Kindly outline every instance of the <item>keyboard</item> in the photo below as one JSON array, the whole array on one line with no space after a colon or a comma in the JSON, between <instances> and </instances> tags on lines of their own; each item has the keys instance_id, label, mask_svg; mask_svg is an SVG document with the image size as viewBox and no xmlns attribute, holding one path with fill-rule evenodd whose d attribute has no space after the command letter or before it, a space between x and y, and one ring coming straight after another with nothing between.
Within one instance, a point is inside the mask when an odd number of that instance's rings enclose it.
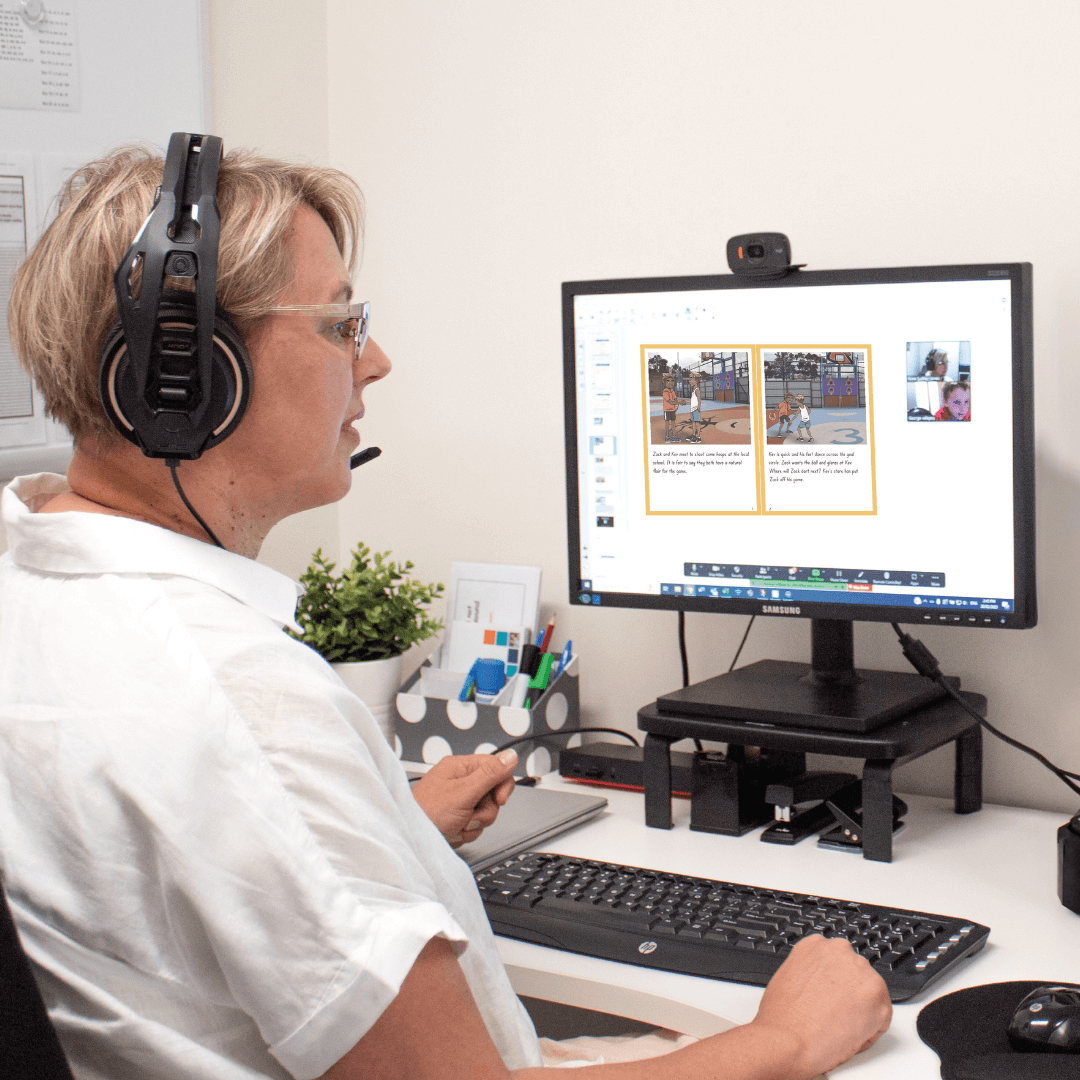
<instances>
[{"instance_id":1,"label":"keyboard","mask_svg":"<svg viewBox=\"0 0 1080 1080\"><path fill-rule=\"evenodd\" d=\"M845 938L883 975L893 1002L912 998L984 946L990 928L965 919L662 872L547 853L525 852L474 873L493 930L496 934L585 955L698 976L764 986L800 938L812 933Z\"/></svg>"}]
</instances>

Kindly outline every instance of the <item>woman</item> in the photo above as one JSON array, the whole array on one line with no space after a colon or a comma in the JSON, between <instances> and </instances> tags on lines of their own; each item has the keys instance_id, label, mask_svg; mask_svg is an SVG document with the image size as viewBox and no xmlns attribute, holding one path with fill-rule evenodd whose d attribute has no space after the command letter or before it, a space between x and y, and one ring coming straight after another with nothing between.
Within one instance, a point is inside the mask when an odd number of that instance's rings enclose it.
<instances>
[{"instance_id":1,"label":"woman","mask_svg":"<svg viewBox=\"0 0 1080 1080\"><path fill-rule=\"evenodd\" d=\"M510 985L471 874L449 845L476 837L513 790L513 756L445 758L412 789L372 716L316 653L284 634L297 602L293 581L254 561L270 527L290 514L339 499L348 491L364 388L389 373L389 360L347 315L362 214L356 186L340 172L233 154L222 163L217 191L221 215L217 301L231 314L251 356L251 405L233 435L181 467L186 504L162 461L148 458L115 431L98 398L98 355L117 312L111 274L140 228L162 179L161 159L128 148L78 171L61 197L58 215L17 274L9 310L12 339L56 418L70 426L77 446L68 476L20 477L2 498L10 546L0 563L0 829L10 905L77 1077L171 1080L492 1078L536 1076L542 1059L533 1027ZM823 1072L874 1041L889 1023L889 1003L882 979L843 941L814 935L799 943L767 989L755 1021L671 1054L670 1076L775 1077ZM629 1080L656 1074L643 1064L594 1068Z\"/></svg>"}]
</instances>

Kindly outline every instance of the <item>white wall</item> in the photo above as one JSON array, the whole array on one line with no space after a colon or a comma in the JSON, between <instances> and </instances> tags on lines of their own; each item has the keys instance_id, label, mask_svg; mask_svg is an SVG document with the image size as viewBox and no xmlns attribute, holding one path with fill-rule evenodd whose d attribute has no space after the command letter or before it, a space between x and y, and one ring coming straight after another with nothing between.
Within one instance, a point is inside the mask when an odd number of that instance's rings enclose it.
<instances>
[{"instance_id":1,"label":"white wall","mask_svg":"<svg viewBox=\"0 0 1080 1080\"><path fill-rule=\"evenodd\" d=\"M329 157L357 176L370 201L367 250L358 290L373 302L373 333L396 363L390 379L369 391L365 439L385 449L340 507L341 544L363 541L415 561L423 578L446 580L452 559L539 563L545 568L544 602L583 654L585 719L633 729L635 708L679 684L674 613L570 609L566 574L559 282L578 278L723 272L726 237L756 228L787 231L797 259L817 268L1027 259L1035 263L1041 625L1029 632L927 630L922 634L949 670L991 699L993 719L1067 767L1080 765L1080 705L1073 687L1080 586L1074 573L1080 469L1075 463L1071 361L1080 328L1072 295L1080 229L1073 206L1079 167L1076 129L1078 8L1067 0L1026 4L916 0L902 6L858 2L563 0L527 5L491 1L327 0ZM1077 800L1043 769L1011 749L987 746L986 792L992 800L1072 811ZM741 617L693 615L687 620L693 679L725 669L747 621ZM763 618L754 628L742 659L807 657L808 624ZM901 670L906 667L887 625L866 624L857 628L857 663ZM948 791L952 762L940 752L903 769L900 787L910 791ZM945 502L962 486L945 472L930 475Z\"/></svg>"},{"instance_id":2,"label":"white wall","mask_svg":"<svg viewBox=\"0 0 1080 1080\"><path fill-rule=\"evenodd\" d=\"M328 101L326 8L323 0L306 0L302 5L282 0L210 0L210 62L213 110L213 132L223 138L226 149L244 147L289 160L328 164ZM305 570L316 547L333 559L337 558L339 520L337 506L328 506L294 516L274 528L263 545L260 560L296 578Z\"/></svg>"}]
</instances>

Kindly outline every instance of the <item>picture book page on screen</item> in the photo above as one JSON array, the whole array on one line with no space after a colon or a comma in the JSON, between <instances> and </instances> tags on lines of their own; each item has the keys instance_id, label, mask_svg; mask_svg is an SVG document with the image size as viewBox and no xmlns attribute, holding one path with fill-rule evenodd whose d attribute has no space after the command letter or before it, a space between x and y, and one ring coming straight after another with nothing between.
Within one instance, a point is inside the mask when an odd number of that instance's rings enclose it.
<instances>
[{"instance_id":1,"label":"picture book page on screen","mask_svg":"<svg viewBox=\"0 0 1080 1080\"><path fill-rule=\"evenodd\" d=\"M574 301L581 578L595 591L766 597L868 602L880 596L921 605L982 596L1007 605L1014 595L1012 544L1012 357L1010 281L994 279L580 295ZM977 410L971 401L975 376L981 393Z\"/></svg>"}]
</instances>

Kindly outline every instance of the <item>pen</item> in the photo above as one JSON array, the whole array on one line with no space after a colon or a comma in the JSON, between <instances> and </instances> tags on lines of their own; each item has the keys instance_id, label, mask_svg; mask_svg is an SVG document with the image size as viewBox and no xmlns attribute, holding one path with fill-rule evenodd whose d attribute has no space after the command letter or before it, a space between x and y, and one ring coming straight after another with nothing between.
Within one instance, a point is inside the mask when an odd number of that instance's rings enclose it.
<instances>
[{"instance_id":1,"label":"pen","mask_svg":"<svg viewBox=\"0 0 1080 1080\"><path fill-rule=\"evenodd\" d=\"M538 645L543 653L549 650L553 634L555 623L555 615L553 614L541 636Z\"/></svg>"},{"instance_id":2,"label":"pen","mask_svg":"<svg viewBox=\"0 0 1080 1080\"><path fill-rule=\"evenodd\" d=\"M572 655L572 640L568 639L563 651L560 657L555 675L556 680L569 663Z\"/></svg>"}]
</instances>

